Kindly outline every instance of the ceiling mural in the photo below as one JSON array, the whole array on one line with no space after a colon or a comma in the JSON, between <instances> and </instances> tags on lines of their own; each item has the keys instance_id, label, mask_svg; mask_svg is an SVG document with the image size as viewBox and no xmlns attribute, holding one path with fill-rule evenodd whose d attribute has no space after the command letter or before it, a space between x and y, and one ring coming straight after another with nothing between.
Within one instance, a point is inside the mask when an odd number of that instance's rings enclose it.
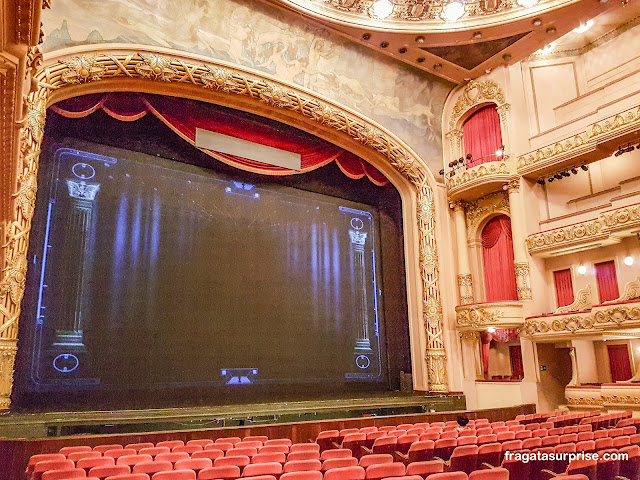
<instances>
[{"instance_id":1,"label":"ceiling mural","mask_svg":"<svg viewBox=\"0 0 640 480\"><path fill-rule=\"evenodd\" d=\"M396 134L416 151L427 163L436 176L442 162L441 119L444 101L452 84L348 41L320 27L312 25L293 14L249 1L230 0L67 0L54 3L52 9L43 11L45 38L42 48L46 52L75 45L109 43L139 44L166 47L228 61L273 75L284 81L303 86L362 113Z\"/></svg>"}]
</instances>

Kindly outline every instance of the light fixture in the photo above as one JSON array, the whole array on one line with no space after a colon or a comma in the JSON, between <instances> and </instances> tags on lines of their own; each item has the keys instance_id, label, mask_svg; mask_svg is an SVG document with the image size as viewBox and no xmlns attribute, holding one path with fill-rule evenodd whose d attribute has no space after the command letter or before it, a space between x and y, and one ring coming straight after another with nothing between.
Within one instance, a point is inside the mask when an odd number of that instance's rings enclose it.
<instances>
[{"instance_id":1,"label":"light fixture","mask_svg":"<svg viewBox=\"0 0 640 480\"><path fill-rule=\"evenodd\" d=\"M384 19L390 16L393 11L393 7L394 7L393 3L389 0L376 0L371 7L372 15L380 19Z\"/></svg>"},{"instance_id":2,"label":"light fixture","mask_svg":"<svg viewBox=\"0 0 640 480\"><path fill-rule=\"evenodd\" d=\"M538 51L539 53L543 54L547 54L551 52L554 48L555 46L555 42L552 42L550 43Z\"/></svg>"},{"instance_id":3,"label":"light fixture","mask_svg":"<svg viewBox=\"0 0 640 480\"><path fill-rule=\"evenodd\" d=\"M504 151L504 145L501 145L496 151L496 156L500 157L501 156L503 155Z\"/></svg>"},{"instance_id":4,"label":"light fixture","mask_svg":"<svg viewBox=\"0 0 640 480\"><path fill-rule=\"evenodd\" d=\"M454 22L458 20L465 12L464 4L460 1L454 0L446 4L443 9L442 14L442 18L447 21Z\"/></svg>"},{"instance_id":5,"label":"light fixture","mask_svg":"<svg viewBox=\"0 0 640 480\"><path fill-rule=\"evenodd\" d=\"M587 271L586 265L582 264L578 266L577 271L580 275L585 275Z\"/></svg>"},{"instance_id":6,"label":"light fixture","mask_svg":"<svg viewBox=\"0 0 640 480\"><path fill-rule=\"evenodd\" d=\"M487 328L487 331L490 333L495 333L496 329L496 328L491 326Z\"/></svg>"},{"instance_id":7,"label":"light fixture","mask_svg":"<svg viewBox=\"0 0 640 480\"><path fill-rule=\"evenodd\" d=\"M624 260L625 265L630 266L632 266L634 262L634 258L631 256L629 255L625 257Z\"/></svg>"},{"instance_id":8,"label":"light fixture","mask_svg":"<svg viewBox=\"0 0 640 480\"><path fill-rule=\"evenodd\" d=\"M518 5L519 5L525 8L529 8L535 6L538 2L538 0L517 0Z\"/></svg>"},{"instance_id":9,"label":"light fixture","mask_svg":"<svg viewBox=\"0 0 640 480\"><path fill-rule=\"evenodd\" d=\"M591 18L590 20L589 20L585 23L574 29L573 32L580 34L584 33L590 29L593 26L594 22Z\"/></svg>"}]
</instances>

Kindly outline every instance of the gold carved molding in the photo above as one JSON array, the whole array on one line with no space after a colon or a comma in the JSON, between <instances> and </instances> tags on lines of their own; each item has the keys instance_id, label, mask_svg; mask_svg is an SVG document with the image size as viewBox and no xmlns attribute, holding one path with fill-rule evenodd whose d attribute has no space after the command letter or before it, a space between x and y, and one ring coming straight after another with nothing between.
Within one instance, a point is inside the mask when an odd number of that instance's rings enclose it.
<instances>
[{"instance_id":1,"label":"gold carved molding","mask_svg":"<svg viewBox=\"0 0 640 480\"><path fill-rule=\"evenodd\" d=\"M560 160L576 156L582 151L593 151L599 142L627 133L637 130L640 125L640 106L636 106L625 111L598 121L590 125L583 131L569 138L541 148L518 157L517 163L518 171L522 174L527 174L554 163Z\"/></svg>"},{"instance_id":2,"label":"gold carved molding","mask_svg":"<svg viewBox=\"0 0 640 480\"><path fill-rule=\"evenodd\" d=\"M592 308L593 304L591 297L591 289L590 285L583 288L578 290L575 296L574 300L571 304L564 306L558 308L554 313L559 314L581 311L587 310Z\"/></svg>"},{"instance_id":3,"label":"gold carved molding","mask_svg":"<svg viewBox=\"0 0 640 480\"><path fill-rule=\"evenodd\" d=\"M509 109L509 105L506 101L504 93L498 83L492 80L486 80L481 82L471 81L465 86L462 92L457 99L448 121L449 130L454 130L457 126L459 120L470 108L483 103L495 103L501 118L501 124L506 125L506 118L503 117Z\"/></svg>"},{"instance_id":4,"label":"gold carved molding","mask_svg":"<svg viewBox=\"0 0 640 480\"><path fill-rule=\"evenodd\" d=\"M501 191L486 196L469 203L466 209L466 220L468 241L473 241L476 237L479 224L488 217L495 214L504 214L510 217L509 201L507 192Z\"/></svg>"},{"instance_id":5,"label":"gold carved molding","mask_svg":"<svg viewBox=\"0 0 640 480\"><path fill-rule=\"evenodd\" d=\"M504 302L495 302L477 303L470 305L459 305L455 307L456 315L456 329L461 331L485 329L490 326L501 328L519 328L523 323L523 307L521 302L517 301L506 301Z\"/></svg>"},{"instance_id":6,"label":"gold carved molding","mask_svg":"<svg viewBox=\"0 0 640 480\"><path fill-rule=\"evenodd\" d=\"M532 292L530 284L530 275L529 266L528 262L514 262L514 266L517 288L517 295L519 300L532 300Z\"/></svg>"},{"instance_id":7,"label":"gold carved molding","mask_svg":"<svg viewBox=\"0 0 640 480\"><path fill-rule=\"evenodd\" d=\"M560 227L528 236L526 240L527 247L531 255L541 254L547 255L554 251L567 249L584 243L599 242L615 243L619 240L617 234L612 237L611 233L628 230L640 227L640 203L603 212L595 219L585 221L564 227Z\"/></svg>"},{"instance_id":8,"label":"gold carved molding","mask_svg":"<svg viewBox=\"0 0 640 480\"><path fill-rule=\"evenodd\" d=\"M460 299L460 304L465 305L474 303L473 288L472 273L462 273L457 275L458 286Z\"/></svg>"},{"instance_id":9,"label":"gold carved molding","mask_svg":"<svg viewBox=\"0 0 640 480\"><path fill-rule=\"evenodd\" d=\"M54 92L73 87L73 96L82 94L81 86L109 80L99 91L109 91L118 85L117 80L148 82L164 82L170 85L185 84L206 90L211 89L271 105L278 109L285 109L329 127L354 139L374 152L381 153L389 163L415 187L417 202L417 219L419 235L419 265L422 284L422 303L423 321L427 337L426 358L431 391L448 392L445 355L442 327L442 312L438 276L438 262L435 233L435 213L434 194L430 184L430 173L419 157L391 134L354 113L315 96L309 92L261 76L255 73L212 62L196 61L188 58L133 51L127 53L119 49L76 56L44 66L34 63L33 77L39 86L28 95L28 115L21 133L18 187L12 219L6 226L6 242L4 264L5 274L0 284L0 342L6 345L12 361L3 360L0 378L0 406L7 406L12 386L12 373L21 303L24 292L29 235L34 208L41 140L43 136L46 112Z\"/></svg>"},{"instance_id":10,"label":"gold carved molding","mask_svg":"<svg viewBox=\"0 0 640 480\"><path fill-rule=\"evenodd\" d=\"M505 161L501 161L497 162L488 162L468 169L463 171L459 171L456 175L450 176L446 183L449 190L462 186L470 182L473 182L484 177L502 175L510 175L509 167Z\"/></svg>"}]
</instances>

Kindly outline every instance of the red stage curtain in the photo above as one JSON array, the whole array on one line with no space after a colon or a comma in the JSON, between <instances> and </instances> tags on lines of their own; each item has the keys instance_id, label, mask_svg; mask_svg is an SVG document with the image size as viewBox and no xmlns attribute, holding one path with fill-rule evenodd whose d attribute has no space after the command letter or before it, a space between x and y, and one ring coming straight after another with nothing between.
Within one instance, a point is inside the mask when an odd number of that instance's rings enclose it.
<instances>
[{"instance_id":1,"label":"red stage curtain","mask_svg":"<svg viewBox=\"0 0 640 480\"><path fill-rule=\"evenodd\" d=\"M632 373L629 355L629 351L627 345L607 345L611 373L613 382L629 380L632 376Z\"/></svg>"},{"instance_id":2,"label":"red stage curtain","mask_svg":"<svg viewBox=\"0 0 640 480\"><path fill-rule=\"evenodd\" d=\"M574 300L574 296L571 273L571 269L566 269L553 272L554 276L554 282L556 291L557 305L559 307L570 305Z\"/></svg>"},{"instance_id":3,"label":"red stage curtain","mask_svg":"<svg viewBox=\"0 0 640 480\"><path fill-rule=\"evenodd\" d=\"M486 297L487 302L511 300L517 300L517 291L514 267L514 259L510 220L505 214L492 219L483 229L482 236Z\"/></svg>"},{"instance_id":4,"label":"red stage curtain","mask_svg":"<svg viewBox=\"0 0 640 480\"><path fill-rule=\"evenodd\" d=\"M195 130L199 128L301 154L302 171L295 171L205 149L200 150L217 159L235 167L256 173L271 175L286 175L308 172L335 161L345 175L356 180L366 176L372 183L381 186L388 184L387 178L371 165L354 155L332 144L294 128L261 119L255 116L218 108L214 106L189 100L157 95L132 93L109 93L82 96L60 102L50 108L55 112L68 118L79 118L87 116L100 109L112 117L122 121L136 121L150 112L182 138L195 146Z\"/></svg>"},{"instance_id":5,"label":"red stage curtain","mask_svg":"<svg viewBox=\"0 0 640 480\"><path fill-rule=\"evenodd\" d=\"M500 126L500 119L495 105L489 105L477 111L466 120L463 125L463 134L465 153L473 156L472 160L467 162L467 168L472 167L487 162L501 160L503 157L497 157L495 154L499 147L503 145Z\"/></svg>"},{"instance_id":6,"label":"red stage curtain","mask_svg":"<svg viewBox=\"0 0 640 480\"><path fill-rule=\"evenodd\" d=\"M517 345L509 346L511 368L512 372L512 378L519 379L523 378L524 376L523 362L522 357L521 346Z\"/></svg>"},{"instance_id":7,"label":"red stage curtain","mask_svg":"<svg viewBox=\"0 0 640 480\"><path fill-rule=\"evenodd\" d=\"M605 302L619 298L619 292L615 264L614 260L606 262L595 264L597 285L598 287L600 302Z\"/></svg>"}]
</instances>

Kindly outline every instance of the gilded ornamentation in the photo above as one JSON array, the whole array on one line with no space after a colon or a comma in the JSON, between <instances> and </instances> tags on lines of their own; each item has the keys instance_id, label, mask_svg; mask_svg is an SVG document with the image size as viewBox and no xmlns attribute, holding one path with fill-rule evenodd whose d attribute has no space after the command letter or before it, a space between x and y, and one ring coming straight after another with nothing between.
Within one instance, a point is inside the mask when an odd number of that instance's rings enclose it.
<instances>
[{"instance_id":1,"label":"gilded ornamentation","mask_svg":"<svg viewBox=\"0 0 640 480\"><path fill-rule=\"evenodd\" d=\"M531 235L525 240L529 251L532 255L538 252L567 245L599 235L602 229L602 222L598 219L596 219L564 227L562 227Z\"/></svg>"},{"instance_id":2,"label":"gilded ornamentation","mask_svg":"<svg viewBox=\"0 0 640 480\"><path fill-rule=\"evenodd\" d=\"M640 205L637 204L610 211L604 212L601 216L607 228L613 228L633 222L640 222Z\"/></svg>"},{"instance_id":3,"label":"gilded ornamentation","mask_svg":"<svg viewBox=\"0 0 640 480\"><path fill-rule=\"evenodd\" d=\"M138 54L143 61L135 65L135 71L144 78L158 79L164 81L169 81L174 77L178 75L177 69L171 65L171 60L161 55L151 54L144 54L140 53Z\"/></svg>"},{"instance_id":4,"label":"gilded ornamentation","mask_svg":"<svg viewBox=\"0 0 640 480\"><path fill-rule=\"evenodd\" d=\"M447 187L451 189L468 182L482 178L491 175L509 175L509 170L507 164L503 161L498 162L489 162L458 173L457 175L450 177L447 181Z\"/></svg>"},{"instance_id":5,"label":"gilded ornamentation","mask_svg":"<svg viewBox=\"0 0 640 480\"><path fill-rule=\"evenodd\" d=\"M459 336L461 340L479 340L480 332L472 330L467 330L469 331L461 331L459 332Z\"/></svg>"},{"instance_id":6,"label":"gilded ornamentation","mask_svg":"<svg viewBox=\"0 0 640 480\"><path fill-rule=\"evenodd\" d=\"M598 310L595 314L595 321L598 323L614 323L619 326L626 322L635 322L640 320L640 305L637 306L625 305L610 306L603 310Z\"/></svg>"},{"instance_id":7,"label":"gilded ornamentation","mask_svg":"<svg viewBox=\"0 0 640 480\"><path fill-rule=\"evenodd\" d=\"M504 185L503 186L503 190L510 194L519 192L520 184L520 180L518 179L512 179Z\"/></svg>"},{"instance_id":8,"label":"gilded ornamentation","mask_svg":"<svg viewBox=\"0 0 640 480\"><path fill-rule=\"evenodd\" d=\"M277 107L284 108L288 107L291 103L288 93L283 89L277 86L268 85L260 91L259 96L262 100Z\"/></svg>"},{"instance_id":9,"label":"gilded ornamentation","mask_svg":"<svg viewBox=\"0 0 640 480\"><path fill-rule=\"evenodd\" d=\"M579 330L592 329L594 325L594 320L592 316L569 315L569 316L553 319L551 325L551 329L555 332L567 331L572 333Z\"/></svg>"},{"instance_id":10,"label":"gilded ornamentation","mask_svg":"<svg viewBox=\"0 0 640 480\"><path fill-rule=\"evenodd\" d=\"M475 238L478 226L482 220L495 213L500 213L510 215L508 195L503 191L491 194L470 203L466 211L466 217L468 240L471 241Z\"/></svg>"},{"instance_id":11,"label":"gilded ornamentation","mask_svg":"<svg viewBox=\"0 0 640 480\"><path fill-rule=\"evenodd\" d=\"M579 397L567 396L567 401L569 405L574 406L592 407L595 406L602 406L605 400L601 396L593 397Z\"/></svg>"},{"instance_id":12,"label":"gilded ornamentation","mask_svg":"<svg viewBox=\"0 0 640 480\"><path fill-rule=\"evenodd\" d=\"M497 323L503 316L503 312L499 310L489 309L479 306L475 307L471 307L457 310L456 321L457 327L462 327L479 328L490 324Z\"/></svg>"},{"instance_id":13,"label":"gilded ornamentation","mask_svg":"<svg viewBox=\"0 0 640 480\"><path fill-rule=\"evenodd\" d=\"M74 57L70 60L60 60L60 62L68 67L67 71L63 73L62 80L67 83L75 84L99 80L104 76L106 69L96 61L96 56L91 56L84 55Z\"/></svg>"},{"instance_id":14,"label":"gilded ornamentation","mask_svg":"<svg viewBox=\"0 0 640 480\"><path fill-rule=\"evenodd\" d=\"M640 298L640 276L638 278L626 284L624 288L623 294L617 299L612 301L604 302L604 304L618 302L624 302Z\"/></svg>"},{"instance_id":15,"label":"gilded ornamentation","mask_svg":"<svg viewBox=\"0 0 640 480\"><path fill-rule=\"evenodd\" d=\"M592 308L593 303L590 297L591 293L591 289L590 285L583 288L578 290L572 303L568 305L560 307L553 313L559 314L582 311L587 310Z\"/></svg>"},{"instance_id":16,"label":"gilded ornamentation","mask_svg":"<svg viewBox=\"0 0 640 480\"><path fill-rule=\"evenodd\" d=\"M515 262L514 265L517 288L517 295L519 300L532 300L532 291L530 285L530 277L529 266L528 262Z\"/></svg>"},{"instance_id":17,"label":"gilded ornamentation","mask_svg":"<svg viewBox=\"0 0 640 480\"><path fill-rule=\"evenodd\" d=\"M482 82L471 81L467 84L455 103L449 122L449 129L453 130L456 126L458 119L473 106L483 103L492 102L496 104L498 108L503 107L503 111L507 109L505 101L505 95L498 83L492 80L487 80Z\"/></svg>"},{"instance_id":18,"label":"gilded ornamentation","mask_svg":"<svg viewBox=\"0 0 640 480\"><path fill-rule=\"evenodd\" d=\"M472 273L463 273L457 275L459 293L460 297L460 304L465 305L474 303L473 290Z\"/></svg>"},{"instance_id":19,"label":"gilded ornamentation","mask_svg":"<svg viewBox=\"0 0 640 480\"><path fill-rule=\"evenodd\" d=\"M517 165L519 170L526 171L531 171L545 164L551 164L556 162L558 157L567 155L584 146L591 148L595 147L601 139L600 137L608 136L613 132L620 130L625 131L635 131L640 125L640 105L621 113L604 119L594 123L581 132L572 137L528 153L518 158Z\"/></svg>"},{"instance_id":20,"label":"gilded ornamentation","mask_svg":"<svg viewBox=\"0 0 640 480\"><path fill-rule=\"evenodd\" d=\"M602 395L602 404L619 405L630 405L636 406L640 404L640 397L632 395Z\"/></svg>"},{"instance_id":21,"label":"gilded ornamentation","mask_svg":"<svg viewBox=\"0 0 640 480\"><path fill-rule=\"evenodd\" d=\"M431 391L448 392L445 354L442 327L442 309L439 290L433 191L429 185L427 169L397 139L357 117L293 87L287 87L288 102L269 100L272 107L292 110L323 123L354 138L386 157L391 164L416 187L417 215L419 235L419 266L423 289L422 293L423 321L427 335L426 359ZM20 152L23 169L19 178L23 180L16 197L22 199L16 203L13 220L6 225L7 242L6 246L5 275L0 286L0 313L2 320L0 327L0 342L16 343L21 299L24 292L24 280L30 227L33 211L31 179L37 175L47 102L52 91L63 88L70 84L61 77L69 78L76 71L72 65L41 68L34 75L40 86L29 94L28 115L22 131ZM147 53L132 54L116 53L98 54L95 61L105 68L103 78L113 78L121 76L162 81L187 83L204 88L216 88L233 95L241 95L265 101L259 93L283 91L283 86L242 71L217 65L209 66ZM0 408L8 406L11 389L15 347L10 347L9 360L0 362Z\"/></svg>"}]
</instances>

